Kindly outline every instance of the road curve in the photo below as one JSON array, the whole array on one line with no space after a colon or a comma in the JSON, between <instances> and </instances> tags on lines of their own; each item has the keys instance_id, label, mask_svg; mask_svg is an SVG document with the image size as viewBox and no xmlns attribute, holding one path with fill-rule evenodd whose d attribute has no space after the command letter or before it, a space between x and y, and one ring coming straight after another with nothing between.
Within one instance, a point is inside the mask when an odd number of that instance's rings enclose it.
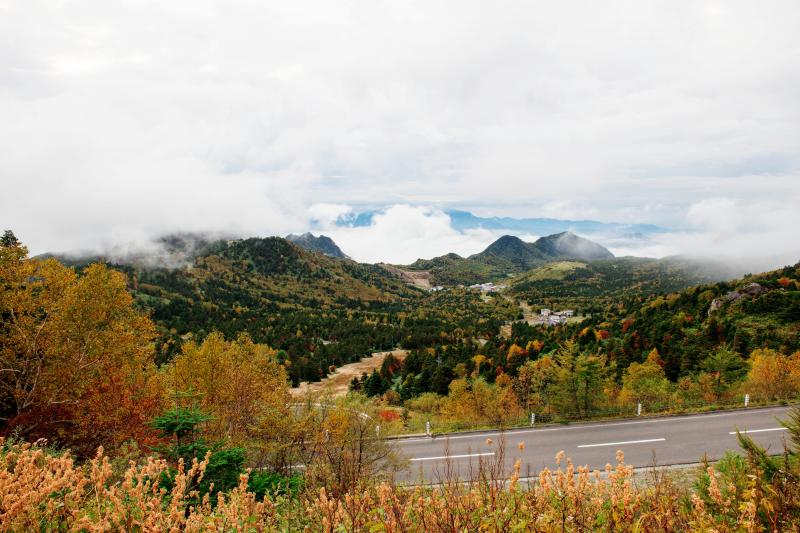
<instances>
[{"instance_id":1,"label":"road curve","mask_svg":"<svg viewBox=\"0 0 800 533\"><path fill-rule=\"evenodd\" d=\"M636 467L659 466L696 463L705 455L712 460L720 458L727 450L739 450L736 430L747 431L754 441L775 453L782 451L786 433L777 419L786 417L789 407L769 407L670 417L663 417L511 430L398 439L396 444L401 456L408 460L408 468L400 477L400 481L434 483L444 479L447 466L460 478L468 478L477 471L480 464L499 459L504 444L503 467L507 473L517 459L521 459L523 476L534 475L543 468L556 468L555 455L562 450L577 465L587 465L592 469L603 469L607 463L615 464L615 453L621 449L625 454L625 462Z\"/></svg>"}]
</instances>

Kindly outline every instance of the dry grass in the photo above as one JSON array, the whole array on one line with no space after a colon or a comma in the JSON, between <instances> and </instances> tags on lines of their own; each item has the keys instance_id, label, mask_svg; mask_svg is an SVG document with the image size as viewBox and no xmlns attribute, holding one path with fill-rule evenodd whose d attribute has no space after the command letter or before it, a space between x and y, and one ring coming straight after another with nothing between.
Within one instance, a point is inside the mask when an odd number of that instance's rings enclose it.
<instances>
[{"instance_id":1,"label":"dry grass","mask_svg":"<svg viewBox=\"0 0 800 533\"><path fill-rule=\"evenodd\" d=\"M649 484L635 483L633 468L625 463L622 452L616 453L616 465L608 464L602 472L575 465L561 452L557 455L558 469L541 471L533 483L521 483L518 460L509 479L502 476L504 442L500 438L496 458L481 462L471 481L465 483L445 470L436 487L399 488L390 483L366 481L335 497L325 486L314 488L290 505L267 499L260 501L247 490L247 475L242 475L239 486L226 494L219 494L214 503L206 496L201 501L195 488L203 475L208 461L195 461L186 469L181 463L172 488L168 490L158 484L168 465L162 460L150 458L142 465L130 464L124 472L115 476L110 460L99 450L95 458L83 466L76 465L68 454L54 456L35 446L0 443L0 531L290 531L361 532L577 532L600 531L629 532L672 532L695 531L724 533L768 531L798 531L799 525L793 521L798 484L794 478L785 478L777 486L783 494L779 495L765 483L764 473L752 467L740 491L710 466L705 471L708 480L702 492L679 485L655 471ZM775 506L782 501L793 504L789 507Z\"/></svg>"}]
</instances>

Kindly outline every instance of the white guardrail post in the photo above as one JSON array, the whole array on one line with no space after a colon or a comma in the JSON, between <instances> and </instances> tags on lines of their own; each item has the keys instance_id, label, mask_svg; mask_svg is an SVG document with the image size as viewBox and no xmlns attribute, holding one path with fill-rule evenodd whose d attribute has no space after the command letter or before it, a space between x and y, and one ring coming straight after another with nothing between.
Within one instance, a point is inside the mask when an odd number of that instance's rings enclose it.
<instances>
[{"instance_id":1,"label":"white guardrail post","mask_svg":"<svg viewBox=\"0 0 800 533\"><path fill-rule=\"evenodd\" d=\"M744 406L747 407L749 403L750 398L749 394L745 394L744 397Z\"/></svg>"},{"instance_id":2,"label":"white guardrail post","mask_svg":"<svg viewBox=\"0 0 800 533\"><path fill-rule=\"evenodd\" d=\"M425 430L427 436L431 436L431 432L430 421L426 421Z\"/></svg>"},{"instance_id":3,"label":"white guardrail post","mask_svg":"<svg viewBox=\"0 0 800 533\"><path fill-rule=\"evenodd\" d=\"M532 412L530 416L530 426L533 427L534 427L535 423L535 417L536 417L535 413Z\"/></svg>"},{"instance_id":4,"label":"white guardrail post","mask_svg":"<svg viewBox=\"0 0 800 533\"><path fill-rule=\"evenodd\" d=\"M637 405L637 416L641 416L642 406L641 402L638 402Z\"/></svg>"}]
</instances>

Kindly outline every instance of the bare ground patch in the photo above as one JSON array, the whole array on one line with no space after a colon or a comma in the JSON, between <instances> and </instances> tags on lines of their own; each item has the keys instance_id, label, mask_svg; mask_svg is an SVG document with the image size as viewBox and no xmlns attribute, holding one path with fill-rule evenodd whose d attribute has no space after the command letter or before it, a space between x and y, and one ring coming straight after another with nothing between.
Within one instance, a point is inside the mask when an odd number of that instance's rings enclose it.
<instances>
[{"instance_id":1,"label":"bare ground patch","mask_svg":"<svg viewBox=\"0 0 800 533\"><path fill-rule=\"evenodd\" d=\"M346 394L349 389L349 385L353 377L359 377L364 373L370 374L373 369L379 369L387 355L392 354L396 359L403 360L408 352L405 350L392 350L394 351L377 352L373 353L372 356L364 358L360 361L337 368L335 372L319 382L301 382L299 386L291 389L290 392L294 395L300 396L310 392L314 393L327 392L335 396L340 396Z\"/></svg>"}]
</instances>

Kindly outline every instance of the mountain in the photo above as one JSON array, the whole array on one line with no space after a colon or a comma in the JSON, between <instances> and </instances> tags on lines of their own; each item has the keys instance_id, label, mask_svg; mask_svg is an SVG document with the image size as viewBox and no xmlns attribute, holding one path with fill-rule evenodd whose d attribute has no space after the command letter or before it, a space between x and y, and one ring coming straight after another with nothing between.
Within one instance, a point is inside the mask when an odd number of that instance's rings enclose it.
<instances>
[{"instance_id":1,"label":"mountain","mask_svg":"<svg viewBox=\"0 0 800 533\"><path fill-rule=\"evenodd\" d=\"M323 235L316 237L311 232L307 232L300 235L290 234L285 237L285 239L308 250L324 254L330 257L341 258L348 258L330 237Z\"/></svg>"},{"instance_id":2,"label":"mountain","mask_svg":"<svg viewBox=\"0 0 800 533\"><path fill-rule=\"evenodd\" d=\"M430 272L434 284L448 285L461 284L466 285L488 281L497 281L526 271L553 261L564 260L576 260L589 261L614 257L610 251L598 244L569 232L563 232L538 239L535 243L528 243L515 236L508 235L502 236L481 252L465 259L453 253L428 260L418 260L407 268L411 270Z\"/></svg>"},{"instance_id":3,"label":"mountain","mask_svg":"<svg viewBox=\"0 0 800 533\"><path fill-rule=\"evenodd\" d=\"M545 256L549 258L570 259L576 259L589 261L614 258L614 256L608 249L592 241L580 237L570 232L562 232L562 233L551 235L539 239L532 245Z\"/></svg>"},{"instance_id":4,"label":"mountain","mask_svg":"<svg viewBox=\"0 0 800 533\"><path fill-rule=\"evenodd\" d=\"M521 269L527 269L534 264L538 264L548 258L533 244L524 242L520 238L513 236L507 235L501 237L490 245L483 251L477 254L471 256L468 258L476 261L499 262L506 261Z\"/></svg>"},{"instance_id":5,"label":"mountain","mask_svg":"<svg viewBox=\"0 0 800 533\"><path fill-rule=\"evenodd\" d=\"M450 217L454 228L461 231L468 229L508 230L516 232L540 235L546 235L570 231L576 231L583 234L601 234L619 237L638 235L648 235L670 231L665 228L650 224L635 224L607 223L591 220L576 220L545 218L482 217L477 216L467 211L455 210L445 211Z\"/></svg>"}]
</instances>

